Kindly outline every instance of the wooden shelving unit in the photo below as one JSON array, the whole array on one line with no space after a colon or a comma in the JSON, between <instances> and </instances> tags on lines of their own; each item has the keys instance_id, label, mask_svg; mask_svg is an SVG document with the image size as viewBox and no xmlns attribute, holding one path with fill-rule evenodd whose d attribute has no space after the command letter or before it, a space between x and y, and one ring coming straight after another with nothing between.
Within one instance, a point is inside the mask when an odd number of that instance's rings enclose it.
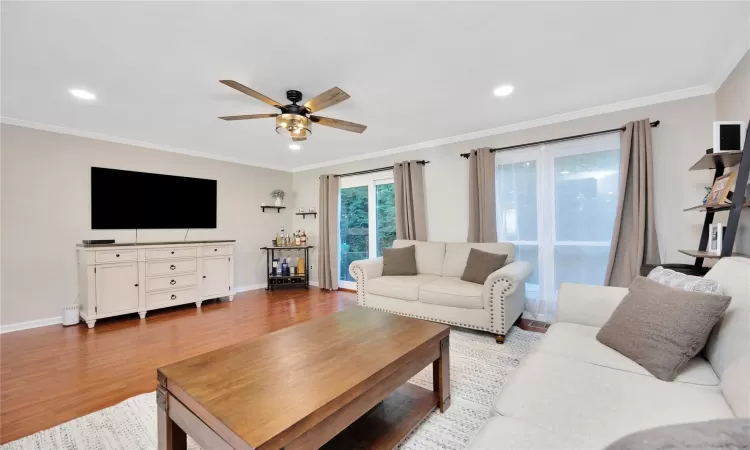
<instances>
[{"instance_id":1,"label":"wooden shelving unit","mask_svg":"<svg viewBox=\"0 0 750 450\"><path fill-rule=\"evenodd\" d=\"M317 212L305 212L299 213L295 213L295 215L302 216L304 220L307 217L305 216L311 215L314 217L312 218L317 218Z\"/></svg>"},{"instance_id":2,"label":"wooden shelving unit","mask_svg":"<svg viewBox=\"0 0 750 450\"><path fill-rule=\"evenodd\" d=\"M262 212L265 212L266 209L276 209L279 214L283 208L284 209L287 207L283 206L265 205L266 206L261 206L262 210Z\"/></svg>"},{"instance_id":3,"label":"wooden shelving unit","mask_svg":"<svg viewBox=\"0 0 750 450\"><path fill-rule=\"evenodd\" d=\"M744 198L750 170L750 127L748 127L742 151L733 151L704 154L689 170L715 170L714 181L724 174L725 169L739 165L731 204L714 207L701 205L685 209L684 211L704 211L705 215L700 242L697 250L685 249L680 249L679 252L695 258L694 269L696 273L701 274L706 271L703 267L704 259L716 259L731 256L747 256L733 251L735 239L741 214L744 209L750 207L750 200ZM714 252L707 252L710 226L713 222L714 214L721 211L730 211L723 239L721 251L718 255Z\"/></svg>"}]
</instances>

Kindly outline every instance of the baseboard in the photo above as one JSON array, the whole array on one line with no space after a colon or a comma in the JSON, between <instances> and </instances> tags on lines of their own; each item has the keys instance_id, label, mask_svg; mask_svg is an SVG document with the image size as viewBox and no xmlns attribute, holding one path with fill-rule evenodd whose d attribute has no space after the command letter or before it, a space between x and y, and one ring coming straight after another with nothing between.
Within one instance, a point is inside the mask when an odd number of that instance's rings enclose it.
<instances>
[{"instance_id":1,"label":"baseboard","mask_svg":"<svg viewBox=\"0 0 750 450\"><path fill-rule=\"evenodd\" d=\"M235 290L236 293L248 291L253 290L265 289L266 288L266 284L254 284L256 285L251 285L239 287L236 287Z\"/></svg>"},{"instance_id":2,"label":"baseboard","mask_svg":"<svg viewBox=\"0 0 750 450\"><path fill-rule=\"evenodd\" d=\"M319 283L316 281L310 281L309 284L311 286L319 287Z\"/></svg>"},{"instance_id":3,"label":"baseboard","mask_svg":"<svg viewBox=\"0 0 750 450\"><path fill-rule=\"evenodd\" d=\"M59 317L55 317L30 321L13 324L5 325L0 326L0 334L5 333L29 329L52 325L58 324L62 324L62 316L57 316Z\"/></svg>"}]
</instances>

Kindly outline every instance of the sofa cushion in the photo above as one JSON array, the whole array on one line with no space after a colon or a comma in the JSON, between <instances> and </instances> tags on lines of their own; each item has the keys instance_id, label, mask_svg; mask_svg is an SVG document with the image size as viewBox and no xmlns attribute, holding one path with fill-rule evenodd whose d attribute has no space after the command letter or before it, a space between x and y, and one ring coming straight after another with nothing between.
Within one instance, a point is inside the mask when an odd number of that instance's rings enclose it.
<instances>
[{"instance_id":1,"label":"sofa cushion","mask_svg":"<svg viewBox=\"0 0 750 450\"><path fill-rule=\"evenodd\" d=\"M607 446L605 450L659 450L682 449L750 449L750 420L744 419L722 419L710 421L672 425L653 428L628 435Z\"/></svg>"},{"instance_id":2,"label":"sofa cushion","mask_svg":"<svg viewBox=\"0 0 750 450\"><path fill-rule=\"evenodd\" d=\"M469 450L486 450L502 448L507 449L543 450L556 449L586 449L595 447L588 442L586 437L573 435L569 433L558 433L508 417L494 416L487 421L468 445Z\"/></svg>"},{"instance_id":3,"label":"sofa cushion","mask_svg":"<svg viewBox=\"0 0 750 450\"><path fill-rule=\"evenodd\" d=\"M600 366L545 352L534 352L522 361L518 369L510 376L495 400L494 407L496 413L521 420L560 433L570 433L591 438L600 448L627 434L661 425L727 418L733 418L734 414L718 390L681 383L671 383L629 372Z\"/></svg>"},{"instance_id":4,"label":"sofa cushion","mask_svg":"<svg viewBox=\"0 0 750 450\"><path fill-rule=\"evenodd\" d=\"M381 276L368 281L366 284L367 293L372 294L406 300L417 301L419 296L419 287L436 279L439 277L432 275L414 275L412 276Z\"/></svg>"},{"instance_id":5,"label":"sofa cushion","mask_svg":"<svg viewBox=\"0 0 750 450\"><path fill-rule=\"evenodd\" d=\"M720 321L714 328L704 350L704 354L721 380L726 369L736 360L750 351L750 299L750 258L731 257L720 259L705 276L704 278L718 280L722 287L723 293L732 297L732 301Z\"/></svg>"},{"instance_id":6,"label":"sofa cushion","mask_svg":"<svg viewBox=\"0 0 750 450\"><path fill-rule=\"evenodd\" d=\"M661 285L644 277L637 277L629 287L629 291L597 334L597 340L632 359L658 378L667 381L673 380L686 363L703 349L711 331L729 305L730 297L696 292L688 292Z\"/></svg>"},{"instance_id":7,"label":"sofa cushion","mask_svg":"<svg viewBox=\"0 0 750 450\"><path fill-rule=\"evenodd\" d=\"M392 248L400 248L412 245L415 245L415 252L417 271L420 274L441 276L443 261L445 254L445 243L441 242L426 242L411 240L394 240Z\"/></svg>"},{"instance_id":8,"label":"sofa cushion","mask_svg":"<svg viewBox=\"0 0 750 450\"><path fill-rule=\"evenodd\" d=\"M721 382L721 390L726 400L734 412L739 417L750 418L750 353L747 353L734 361L723 374Z\"/></svg>"},{"instance_id":9,"label":"sofa cushion","mask_svg":"<svg viewBox=\"0 0 750 450\"><path fill-rule=\"evenodd\" d=\"M436 279L420 286L419 291L419 301L424 303L465 308L479 309L483 308L482 295L483 286L475 283L468 282L452 277L437 277Z\"/></svg>"},{"instance_id":10,"label":"sofa cushion","mask_svg":"<svg viewBox=\"0 0 750 450\"><path fill-rule=\"evenodd\" d=\"M382 276L412 275L417 275L417 270L414 245L400 248L382 248L383 265Z\"/></svg>"},{"instance_id":11,"label":"sofa cushion","mask_svg":"<svg viewBox=\"0 0 750 450\"><path fill-rule=\"evenodd\" d=\"M505 242L498 243L445 243L444 261L442 264L442 276L453 277L461 277L466 266L470 251L473 248L486 252L498 254L504 254L508 256L504 264L509 264L515 260L515 245Z\"/></svg>"},{"instance_id":12,"label":"sofa cushion","mask_svg":"<svg viewBox=\"0 0 750 450\"><path fill-rule=\"evenodd\" d=\"M483 285L490 274L502 268L508 256L483 251L476 249L470 249L469 257L463 273L460 278L460 280Z\"/></svg>"},{"instance_id":13,"label":"sofa cushion","mask_svg":"<svg viewBox=\"0 0 750 450\"><path fill-rule=\"evenodd\" d=\"M537 351L557 354L581 361L602 366L634 373L654 378L647 370L629 358L597 341L596 335L600 328L570 323L560 322L550 326L538 347ZM719 387L719 380L708 362L699 355L690 360L687 364L677 375L674 382L686 383L696 385Z\"/></svg>"}]
</instances>

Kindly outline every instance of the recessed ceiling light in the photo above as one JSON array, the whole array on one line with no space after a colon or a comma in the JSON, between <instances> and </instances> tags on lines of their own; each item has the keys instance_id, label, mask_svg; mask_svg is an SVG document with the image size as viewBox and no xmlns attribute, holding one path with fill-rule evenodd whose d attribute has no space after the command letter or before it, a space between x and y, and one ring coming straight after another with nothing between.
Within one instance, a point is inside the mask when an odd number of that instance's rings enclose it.
<instances>
[{"instance_id":1,"label":"recessed ceiling light","mask_svg":"<svg viewBox=\"0 0 750 450\"><path fill-rule=\"evenodd\" d=\"M493 92L495 96L501 97L510 95L514 90L514 87L511 85L503 85L498 87L493 91Z\"/></svg>"},{"instance_id":2,"label":"recessed ceiling light","mask_svg":"<svg viewBox=\"0 0 750 450\"><path fill-rule=\"evenodd\" d=\"M81 89L70 89L69 92L74 96L81 99L86 100L94 100L96 99L96 95L88 91Z\"/></svg>"},{"instance_id":3,"label":"recessed ceiling light","mask_svg":"<svg viewBox=\"0 0 750 450\"><path fill-rule=\"evenodd\" d=\"M289 149L294 150L292 151L297 151L301 149L301 146L298 144L294 144L294 143L289 145Z\"/></svg>"}]
</instances>

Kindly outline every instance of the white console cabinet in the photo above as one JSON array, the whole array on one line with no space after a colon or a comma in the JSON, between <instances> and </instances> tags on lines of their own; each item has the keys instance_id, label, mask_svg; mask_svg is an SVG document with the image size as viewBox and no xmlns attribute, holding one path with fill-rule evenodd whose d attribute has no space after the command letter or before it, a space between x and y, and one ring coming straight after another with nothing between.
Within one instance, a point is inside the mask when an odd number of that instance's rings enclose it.
<instances>
[{"instance_id":1,"label":"white console cabinet","mask_svg":"<svg viewBox=\"0 0 750 450\"><path fill-rule=\"evenodd\" d=\"M81 307L80 315L90 328L94 327L96 319L138 312L143 319L149 310L190 303L200 307L203 300L226 297L233 301L234 241L220 241L161 242L132 244L79 244L77 250L79 287Z\"/></svg>"}]
</instances>

